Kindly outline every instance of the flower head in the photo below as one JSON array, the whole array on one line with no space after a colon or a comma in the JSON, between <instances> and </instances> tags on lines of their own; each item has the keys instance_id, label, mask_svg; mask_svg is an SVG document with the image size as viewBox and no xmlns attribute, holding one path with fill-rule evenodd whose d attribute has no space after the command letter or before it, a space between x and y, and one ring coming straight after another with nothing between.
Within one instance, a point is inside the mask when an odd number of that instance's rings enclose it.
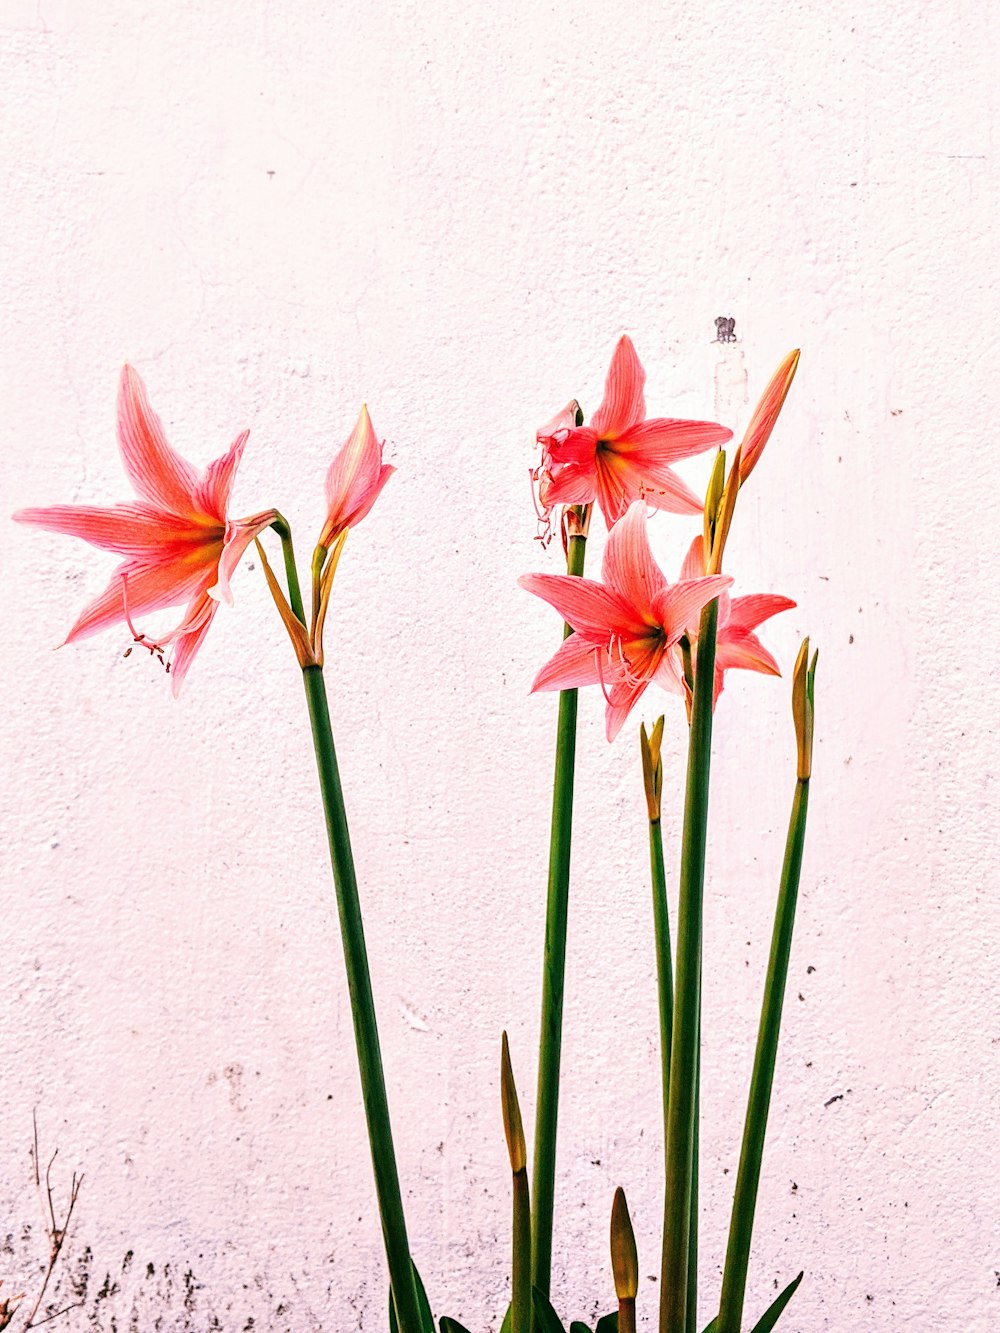
<instances>
[{"instance_id":1,"label":"flower head","mask_svg":"<svg viewBox=\"0 0 1000 1333\"><path fill-rule=\"evenodd\" d=\"M735 667L776 676L781 674L776 661L754 632L765 621L781 612L796 607L795 601L779 595L761 594L731 598L727 592L720 597L717 628L713 706L723 690L725 672ZM697 579L705 574L704 540L700 535L691 544L681 568L681 580ZM692 661L697 656L698 620L693 616L686 630L692 649Z\"/></svg>"},{"instance_id":2,"label":"flower head","mask_svg":"<svg viewBox=\"0 0 1000 1333\"><path fill-rule=\"evenodd\" d=\"M360 522L369 512L395 468L382 462L382 446L375 433L366 406L363 406L354 429L331 463L326 480L327 516L318 544L326 549L332 547L341 533Z\"/></svg>"},{"instance_id":3,"label":"flower head","mask_svg":"<svg viewBox=\"0 0 1000 1333\"><path fill-rule=\"evenodd\" d=\"M83 538L92 544L125 557L105 590L84 608L63 642L69 643L121 622L128 624L135 640L162 657L164 647L174 645L169 666L176 695L207 633L221 599L231 603L230 578L247 546L275 517L273 510L237 521L227 518L228 501L248 433L242 431L228 451L201 474L169 445L159 417L151 410L144 384L135 369L126 364L120 378L117 411L118 440L124 467L140 499L108 508L70 505L23 509L13 516L17 521ZM134 630L135 619L145 613L186 603L182 621L172 630L153 639Z\"/></svg>"},{"instance_id":4,"label":"flower head","mask_svg":"<svg viewBox=\"0 0 1000 1333\"><path fill-rule=\"evenodd\" d=\"M617 344L606 380L604 399L587 426L576 426L575 401L537 433L544 457L537 473L539 498L547 516L555 505L587 504L597 499L609 528L640 497L656 508L684 514L701 513L702 502L674 471L672 464L729 440L732 431L715 423L646 417L644 394L645 373L630 339L624 335Z\"/></svg>"},{"instance_id":5,"label":"flower head","mask_svg":"<svg viewBox=\"0 0 1000 1333\"><path fill-rule=\"evenodd\" d=\"M602 582L571 576L536 574L523 575L519 583L554 606L575 631L537 675L532 690L561 690L599 682L607 700L606 726L609 741L613 739L647 686L654 680L671 692L683 693L683 682L676 647L686 628L707 604L733 583L729 576L695 577L670 585L654 560L647 537L645 503L637 500L611 529L603 557Z\"/></svg>"}]
</instances>

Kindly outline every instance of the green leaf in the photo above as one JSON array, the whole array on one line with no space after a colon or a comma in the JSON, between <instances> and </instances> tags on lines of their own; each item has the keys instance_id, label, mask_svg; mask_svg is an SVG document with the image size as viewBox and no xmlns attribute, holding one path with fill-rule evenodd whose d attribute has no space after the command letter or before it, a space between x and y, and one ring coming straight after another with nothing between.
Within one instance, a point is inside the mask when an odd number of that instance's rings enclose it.
<instances>
[{"instance_id":1,"label":"green leaf","mask_svg":"<svg viewBox=\"0 0 1000 1333\"><path fill-rule=\"evenodd\" d=\"M573 1321L570 1325L570 1333L591 1333L589 1327L581 1321Z\"/></svg>"},{"instance_id":2,"label":"green leaf","mask_svg":"<svg viewBox=\"0 0 1000 1333\"><path fill-rule=\"evenodd\" d=\"M565 1333L563 1326L548 1299L540 1289L533 1287L532 1292L533 1305L539 1333Z\"/></svg>"},{"instance_id":3,"label":"green leaf","mask_svg":"<svg viewBox=\"0 0 1000 1333\"><path fill-rule=\"evenodd\" d=\"M718 1317L715 1317L705 1329L703 1333L716 1333L718 1325Z\"/></svg>"},{"instance_id":4,"label":"green leaf","mask_svg":"<svg viewBox=\"0 0 1000 1333\"><path fill-rule=\"evenodd\" d=\"M416 1290L418 1311L420 1316L422 1333L436 1333L433 1317L423 1283L415 1264L411 1260ZM398 1323L393 1299L390 1287L389 1304L389 1323L390 1333L398 1333ZM455 1325L456 1333L464 1333L460 1326Z\"/></svg>"},{"instance_id":5,"label":"green leaf","mask_svg":"<svg viewBox=\"0 0 1000 1333\"><path fill-rule=\"evenodd\" d=\"M500 1333L511 1333L512 1315L512 1305L508 1305L508 1307L501 1325Z\"/></svg>"},{"instance_id":6,"label":"green leaf","mask_svg":"<svg viewBox=\"0 0 1000 1333\"><path fill-rule=\"evenodd\" d=\"M763 1316L753 1328L752 1333L768 1333L772 1330L803 1279L804 1273L800 1272L794 1280L782 1291Z\"/></svg>"},{"instance_id":7,"label":"green leaf","mask_svg":"<svg viewBox=\"0 0 1000 1333\"><path fill-rule=\"evenodd\" d=\"M452 1318L446 1316L441 1318L440 1323L440 1333L468 1333L467 1329Z\"/></svg>"},{"instance_id":8,"label":"green leaf","mask_svg":"<svg viewBox=\"0 0 1000 1333\"><path fill-rule=\"evenodd\" d=\"M594 1333L618 1333L618 1312L614 1311L603 1316L598 1320Z\"/></svg>"}]
</instances>

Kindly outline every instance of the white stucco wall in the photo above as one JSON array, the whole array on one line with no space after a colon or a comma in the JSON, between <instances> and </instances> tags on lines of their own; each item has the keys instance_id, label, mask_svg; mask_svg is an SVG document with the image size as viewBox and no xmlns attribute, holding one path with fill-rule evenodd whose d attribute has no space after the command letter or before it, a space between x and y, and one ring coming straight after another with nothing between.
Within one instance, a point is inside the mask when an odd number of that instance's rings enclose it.
<instances>
[{"instance_id":1,"label":"white stucco wall","mask_svg":"<svg viewBox=\"0 0 1000 1333\"><path fill-rule=\"evenodd\" d=\"M627 5L440 3L8 0L0 8L2 507L128 497L114 445L114 386L123 360L136 363L177 447L202 464L251 427L233 510L280 506L307 552L321 517L323 471L365 399L399 474L345 552L331 618L329 680L361 878L413 1249L439 1311L485 1331L505 1307L507 1180L496 1092L499 1032L507 1026L530 1125L555 697L527 697L528 682L559 636L555 615L514 586L518 573L560 565L537 546L526 480L534 429L574 393L593 410L615 338L629 331L647 366L650 411L746 422L748 403L790 346L804 352L782 425L741 507L731 563L744 591L778 590L799 601L765 636L786 664L805 631L821 646L814 800L752 1275L753 1311L801 1266L808 1275L782 1326L790 1333L895 1329L987 1333L1000 1327L1000 1221L995 1184L1000 1045L997 978L995 485L995 16L986 0L886 4L646 3ZM123 660L120 634L51 652L113 562L80 543L7 525L5 541L2 1092L3 1292L29 1284L45 1250L28 1157L33 1106L61 1190L73 1165L87 1173L61 1278L65 1329L383 1330L384 1284L335 918L299 676L258 570L243 569L178 702L144 654ZM598 691L582 700L554 1299L568 1317L611 1306L605 1232L614 1185L627 1187L645 1275L658 1271L660 1137L645 830L633 726L608 748ZM718 713L707 937L704 1110L704 1307L715 1295L791 782L786 683L733 681ZM691 528L663 517L654 540L671 570ZM670 713L666 785L680 783L684 723ZM712 345L718 314L735 315L739 347ZM655 1322L656 1282L645 1280L641 1317Z\"/></svg>"}]
</instances>

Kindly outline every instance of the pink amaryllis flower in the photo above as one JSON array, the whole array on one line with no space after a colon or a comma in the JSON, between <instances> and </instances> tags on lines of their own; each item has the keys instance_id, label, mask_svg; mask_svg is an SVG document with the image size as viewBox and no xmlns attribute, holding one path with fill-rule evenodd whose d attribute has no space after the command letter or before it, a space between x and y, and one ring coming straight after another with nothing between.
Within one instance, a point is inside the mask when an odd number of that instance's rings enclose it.
<instances>
[{"instance_id":1,"label":"pink amaryllis flower","mask_svg":"<svg viewBox=\"0 0 1000 1333\"><path fill-rule=\"evenodd\" d=\"M599 683L607 699L606 724L608 740L613 740L635 704L652 680L674 693L683 693L683 679L676 646L691 621L696 620L704 606L731 586L732 578L722 575L689 578L670 585L655 561L648 542L646 505L636 500L610 531L603 559L602 582L571 576L531 574L520 577L520 585L550 603L575 630L538 674L531 690L559 690Z\"/></svg>"},{"instance_id":2,"label":"pink amaryllis flower","mask_svg":"<svg viewBox=\"0 0 1000 1333\"><path fill-rule=\"evenodd\" d=\"M795 607L796 603L787 597L770 594L749 595L733 598L724 592L719 600L714 681L713 707L723 689L725 672L735 667L780 677L780 670L773 656L764 646L754 632L765 621L781 612ZM686 555L681 571L681 580L697 579L705 574L704 539L700 536L694 539ZM697 616L692 616L687 631L692 648L692 661L696 660L699 622Z\"/></svg>"},{"instance_id":3,"label":"pink amaryllis flower","mask_svg":"<svg viewBox=\"0 0 1000 1333\"><path fill-rule=\"evenodd\" d=\"M125 556L105 590L84 608L63 642L69 643L124 621L137 642L162 658L165 647L173 645L168 663L176 696L213 619L220 600L231 604L230 578L250 541L277 517L273 509L239 521L227 518L228 501L248 433L242 431L228 451L201 474L169 445L159 417L151 409L144 384L134 368L126 364L120 379L117 409L118 440L124 467L140 499L108 508L72 505L24 509L12 515L16 521L79 537L96 546ZM186 603L182 619L175 629L153 638L135 630L135 620L146 613Z\"/></svg>"},{"instance_id":4,"label":"pink amaryllis flower","mask_svg":"<svg viewBox=\"0 0 1000 1333\"><path fill-rule=\"evenodd\" d=\"M331 463L326 480L327 516L318 545L327 548L332 547L340 535L363 519L369 512L395 468L382 462L383 446L376 435L366 407L364 405L354 429Z\"/></svg>"},{"instance_id":5,"label":"pink amaryllis flower","mask_svg":"<svg viewBox=\"0 0 1000 1333\"><path fill-rule=\"evenodd\" d=\"M703 503L672 469L674 463L730 440L732 432L717 423L646 417L644 394L645 373L630 339L624 335L616 346L606 381L604 398L588 426L575 426L575 402L539 431L537 439L543 450L542 462L535 475L539 488L539 498L547 518L554 506L598 502L609 527L623 516L631 503L641 498L658 509L685 514L701 513Z\"/></svg>"}]
</instances>

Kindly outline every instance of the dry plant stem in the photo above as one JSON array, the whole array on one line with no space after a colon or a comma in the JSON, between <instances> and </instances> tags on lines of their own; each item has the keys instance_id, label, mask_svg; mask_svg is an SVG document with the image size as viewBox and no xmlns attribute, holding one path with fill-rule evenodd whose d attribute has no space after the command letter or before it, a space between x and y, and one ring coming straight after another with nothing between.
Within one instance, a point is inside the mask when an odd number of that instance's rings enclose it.
<instances>
[{"instance_id":1,"label":"dry plant stem","mask_svg":"<svg viewBox=\"0 0 1000 1333\"><path fill-rule=\"evenodd\" d=\"M634 1298L619 1299L618 1324L618 1333L636 1333L636 1321L635 1302Z\"/></svg>"},{"instance_id":2,"label":"dry plant stem","mask_svg":"<svg viewBox=\"0 0 1000 1333\"><path fill-rule=\"evenodd\" d=\"M72 1175L69 1202L61 1226L57 1221L51 1181L51 1169L58 1152L57 1148L49 1160L45 1172L45 1189L48 1217L46 1229L50 1245L49 1255L40 1290L24 1326L26 1330L46 1323L82 1303L77 1302L36 1322L35 1317L41 1307L46 1291L67 1236L72 1216L83 1180L83 1176ZM34 1158L36 1186L41 1188L38 1148L37 1121L35 1125L33 1154Z\"/></svg>"},{"instance_id":3,"label":"dry plant stem","mask_svg":"<svg viewBox=\"0 0 1000 1333\"><path fill-rule=\"evenodd\" d=\"M679 893L675 988L666 1153L666 1180L660 1301L660 1333L687 1333L687 1319L692 1230L695 1225L694 1190L696 1124L698 1096L703 899L712 731L712 712L718 604L717 599L704 608L700 624L691 715Z\"/></svg>"},{"instance_id":4,"label":"dry plant stem","mask_svg":"<svg viewBox=\"0 0 1000 1333\"><path fill-rule=\"evenodd\" d=\"M377 1195L391 1285L399 1333L421 1333L421 1322L406 1229L391 1128L355 870L322 670L320 666L306 666L303 673L326 820L354 1026L357 1054Z\"/></svg>"},{"instance_id":5,"label":"dry plant stem","mask_svg":"<svg viewBox=\"0 0 1000 1333\"><path fill-rule=\"evenodd\" d=\"M798 779L792 807L763 1000L740 1159L736 1183L721 1296L717 1333L740 1333L752 1233L792 939L804 843L810 779Z\"/></svg>"},{"instance_id":6,"label":"dry plant stem","mask_svg":"<svg viewBox=\"0 0 1000 1333\"><path fill-rule=\"evenodd\" d=\"M532 1250L532 1283L547 1297L550 1292L556 1144L563 1008L578 695L575 689L560 692L551 827L533 1175ZM586 521L582 518L576 535L570 536L567 545L567 574L578 576L583 574L586 548ZM573 632L567 624L564 637ZM532 1328L538 1325L532 1314Z\"/></svg>"}]
</instances>

